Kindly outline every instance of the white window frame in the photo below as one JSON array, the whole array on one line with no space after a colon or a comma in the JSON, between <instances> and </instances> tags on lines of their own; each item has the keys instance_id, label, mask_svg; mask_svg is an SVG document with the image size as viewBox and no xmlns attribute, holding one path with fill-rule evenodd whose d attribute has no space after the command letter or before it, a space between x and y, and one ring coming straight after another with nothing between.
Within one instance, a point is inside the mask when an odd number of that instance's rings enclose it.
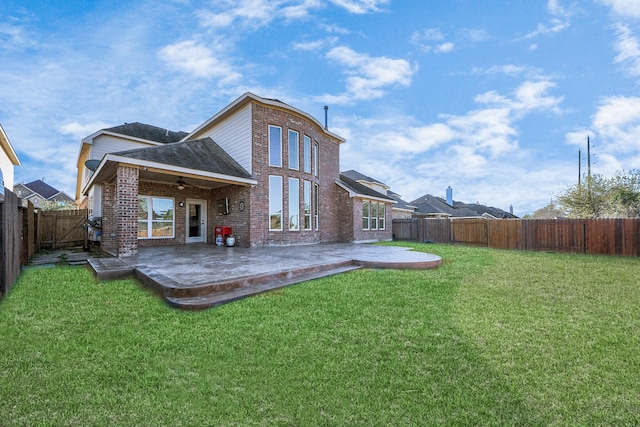
<instances>
[{"instance_id":1,"label":"white window frame","mask_svg":"<svg viewBox=\"0 0 640 427\"><path fill-rule=\"evenodd\" d=\"M269 125L268 136L268 146L269 166L276 167L282 167L282 128L278 126ZM276 130L279 132L279 141L272 141L272 132ZM272 147L273 142L277 143L279 147Z\"/></svg>"},{"instance_id":2,"label":"white window frame","mask_svg":"<svg viewBox=\"0 0 640 427\"><path fill-rule=\"evenodd\" d=\"M317 142L314 142L313 147L313 163L314 167L313 168L313 172L314 176L319 177L319 147Z\"/></svg>"},{"instance_id":3,"label":"white window frame","mask_svg":"<svg viewBox=\"0 0 640 427\"><path fill-rule=\"evenodd\" d=\"M310 174L312 169L311 158L311 139L308 135L303 135L303 171Z\"/></svg>"},{"instance_id":4,"label":"white window frame","mask_svg":"<svg viewBox=\"0 0 640 427\"><path fill-rule=\"evenodd\" d=\"M311 191L312 187L310 181L304 180L303 183L303 226L304 230L312 230L312 223L311 218L312 220L311 209Z\"/></svg>"},{"instance_id":5,"label":"white window frame","mask_svg":"<svg viewBox=\"0 0 640 427\"><path fill-rule=\"evenodd\" d=\"M371 216L371 212L370 208L371 206L371 202L367 200L363 200L362 205L362 229L365 230L370 230L371 220L370 222Z\"/></svg>"},{"instance_id":6,"label":"white window frame","mask_svg":"<svg viewBox=\"0 0 640 427\"><path fill-rule=\"evenodd\" d=\"M288 163L289 169L294 170L299 170L299 158L300 160L299 151L300 145L299 132L292 130L288 130Z\"/></svg>"},{"instance_id":7,"label":"white window frame","mask_svg":"<svg viewBox=\"0 0 640 427\"><path fill-rule=\"evenodd\" d=\"M320 203L319 184L314 184L314 207L313 205L314 211L314 220L315 230L318 231L319 229L319 211Z\"/></svg>"},{"instance_id":8,"label":"white window frame","mask_svg":"<svg viewBox=\"0 0 640 427\"><path fill-rule=\"evenodd\" d=\"M146 198L147 200L147 219L141 219L138 212L138 231L141 222L147 222L147 237L142 237L138 236L139 240L171 239L175 238L175 221L176 217L175 206L175 199L170 197L164 197L145 195L139 195L137 199ZM162 219L153 219L153 210L154 200L170 200L172 204L171 236L153 236L153 223L168 223L170 220Z\"/></svg>"},{"instance_id":9,"label":"white window frame","mask_svg":"<svg viewBox=\"0 0 640 427\"><path fill-rule=\"evenodd\" d=\"M288 178L288 201L289 199L288 208L288 231L300 231L300 195L299 178Z\"/></svg>"},{"instance_id":10,"label":"white window frame","mask_svg":"<svg viewBox=\"0 0 640 427\"><path fill-rule=\"evenodd\" d=\"M386 206L383 202L379 202L378 207L378 229L381 230L385 230L386 224Z\"/></svg>"},{"instance_id":11,"label":"white window frame","mask_svg":"<svg viewBox=\"0 0 640 427\"><path fill-rule=\"evenodd\" d=\"M283 199L282 176L269 175L269 210L268 215L269 231L282 231L283 205ZM276 216L277 218L278 214L280 219L280 228L272 228L272 217ZM279 194L274 194L274 189L279 186Z\"/></svg>"}]
</instances>

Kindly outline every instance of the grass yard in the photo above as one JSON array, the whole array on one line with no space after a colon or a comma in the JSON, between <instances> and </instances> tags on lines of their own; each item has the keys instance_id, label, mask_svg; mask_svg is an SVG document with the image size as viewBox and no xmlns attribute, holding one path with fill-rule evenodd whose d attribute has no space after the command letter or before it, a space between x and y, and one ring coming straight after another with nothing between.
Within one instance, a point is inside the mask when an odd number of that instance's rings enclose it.
<instances>
[{"instance_id":1,"label":"grass yard","mask_svg":"<svg viewBox=\"0 0 640 427\"><path fill-rule=\"evenodd\" d=\"M86 268L60 267L25 271L7 299L0 302L0 425L262 426L515 425L640 425L640 260L631 258L516 252L454 246L411 244L414 248L443 256L443 267L429 271L364 270L309 282L202 312L183 312L172 309L130 280L97 283Z\"/></svg>"}]
</instances>

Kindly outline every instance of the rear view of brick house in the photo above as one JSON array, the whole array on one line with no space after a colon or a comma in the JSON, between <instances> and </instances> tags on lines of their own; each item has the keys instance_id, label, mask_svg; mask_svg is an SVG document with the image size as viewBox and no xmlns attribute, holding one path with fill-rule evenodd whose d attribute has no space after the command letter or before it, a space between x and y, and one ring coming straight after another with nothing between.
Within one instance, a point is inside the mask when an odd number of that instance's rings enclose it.
<instances>
[{"instance_id":1,"label":"rear view of brick house","mask_svg":"<svg viewBox=\"0 0 640 427\"><path fill-rule=\"evenodd\" d=\"M365 204L367 216L372 214L371 203L341 185L339 165L340 147L345 140L327 129L310 115L280 101L246 93L189 133L172 131L138 122L101 130L83 139L78 160L77 203L89 209L90 215L101 222L101 231L92 234L106 252L116 256L136 255L138 247L197 243L215 243L217 226L231 227L237 245L249 246L313 244L325 242L387 240L391 239L391 225L371 233L355 225L353 218L360 224ZM383 217L394 201L384 196L376 199L376 215Z\"/></svg>"}]
</instances>

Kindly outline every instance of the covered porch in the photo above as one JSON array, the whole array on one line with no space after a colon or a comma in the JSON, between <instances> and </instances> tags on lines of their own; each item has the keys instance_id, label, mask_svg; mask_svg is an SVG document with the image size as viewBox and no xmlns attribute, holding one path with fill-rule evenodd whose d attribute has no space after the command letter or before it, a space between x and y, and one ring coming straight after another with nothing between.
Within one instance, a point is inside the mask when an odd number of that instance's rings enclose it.
<instances>
[{"instance_id":1,"label":"covered porch","mask_svg":"<svg viewBox=\"0 0 640 427\"><path fill-rule=\"evenodd\" d=\"M248 203L251 188L258 182L210 138L107 154L96 166L93 173L84 190L99 188L102 201L102 237L101 245L103 250L109 254L118 257L136 256L140 247L161 246L191 243L204 243L213 239L213 230L216 225L249 224L248 212L243 209ZM239 242L249 244L248 226L246 232L240 227L235 229L241 234Z\"/></svg>"}]
</instances>

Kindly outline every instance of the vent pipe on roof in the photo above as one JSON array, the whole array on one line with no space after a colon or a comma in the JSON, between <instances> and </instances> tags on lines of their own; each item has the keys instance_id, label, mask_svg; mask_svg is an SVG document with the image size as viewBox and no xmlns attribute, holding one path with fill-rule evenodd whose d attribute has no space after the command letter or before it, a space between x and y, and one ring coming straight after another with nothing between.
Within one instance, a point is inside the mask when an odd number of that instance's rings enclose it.
<instances>
[{"instance_id":1,"label":"vent pipe on roof","mask_svg":"<svg viewBox=\"0 0 640 427\"><path fill-rule=\"evenodd\" d=\"M326 105L324 106L325 116L325 130L328 130L328 108L330 108Z\"/></svg>"},{"instance_id":2,"label":"vent pipe on roof","mask_svg":"<svg viewBox=\"0 0 640 427\"><path fill-rule=\"evenodd\" d=\"M510 214L513 215L513 206L511 203L510 208Z\"/></svg>"},{"instance_id":3,"label":"vent pipe on roof","mask_svg":"<svg viewBox=\"0 0 640 427\"><path fill-rule=\"evenodd\" d=\"M449 206L453 206L453 191L451 187L449 185L446 190L446 202Z\"/></svg>"}]
</instances>

